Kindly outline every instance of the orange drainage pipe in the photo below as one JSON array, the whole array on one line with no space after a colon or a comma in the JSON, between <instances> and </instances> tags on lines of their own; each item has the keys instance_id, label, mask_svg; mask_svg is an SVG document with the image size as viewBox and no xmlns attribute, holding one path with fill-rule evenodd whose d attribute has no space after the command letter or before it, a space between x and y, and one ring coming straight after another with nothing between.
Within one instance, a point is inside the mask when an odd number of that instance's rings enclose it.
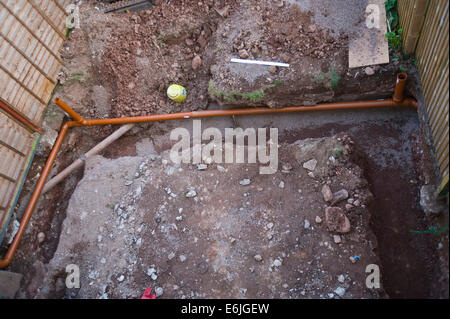
<instances>
[{"instance_id":1,"label":"orange drainage pipe","mask_svg":"<svg viewBox=\"0 0 450 319\"><path fill-rule=\"evenodd\" d=\"M407 74L405 73L400 73L397 75L397 79L394 91L393 100L394 102L399 103L403 101L404 97L404 90L406 82L407 76Z\"/></svg>"},{"instance_id":2,"label":"orange drainage pipe","mask_svg":"<svg viewBox=\"0 0 450 319\"><path fill-rule=\"evenodd\" d=\"M299 106L285 107L277 109L265 108L248 108L221 110L210 110L168 114L158 114L145 116L103 119L87 120L78 114L60 99L55 99L55 103L71 116L75 121L66 122L61 128L60 132L48 158L43 170L22 218L19 229L10 246L9 247L4 259L0 260L0 269L6 267L11 263L29 221L35 208L51 168L55 160L64 138L70 127L74 127L123 124L162 121L180 119L190 119L237 115L248 115L282 113L310 111L322 111L350 109L358 109L384 107L409 106L417 110L418 104L416 100L411 98L403 99L403 93L407 76L403 73L397 74L397 82L393 98L365 101L327 103L319 104L315 106Z\"/></svg>"}]
</instances>

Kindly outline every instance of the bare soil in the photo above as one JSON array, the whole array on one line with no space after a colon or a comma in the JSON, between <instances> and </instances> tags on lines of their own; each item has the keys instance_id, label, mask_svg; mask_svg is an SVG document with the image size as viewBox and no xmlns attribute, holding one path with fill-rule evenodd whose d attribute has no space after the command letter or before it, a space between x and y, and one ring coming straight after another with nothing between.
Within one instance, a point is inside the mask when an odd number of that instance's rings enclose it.
<instances>
[{"instance_id":1,"label":"bare soil","mask_svg":"<svg viewBox=\"0 0 450 319\"><path fill-rule=\"evenodd\" d=\"M17 296L21 298L46 297L88 297L137 298L147 286L164 288L163 298L241 297L300 298L336 298L336 287L345 288L344 298L414 298L448 297L448 234L412 233L411 230L426 230L432 225L449 223L446 216L426 217L419 206L419 186L437 182L429 144L422 125L405 115L393 120L351 120L354 113L329 114L325 124L306 115L289 118L290 129L285 128L281 137L280 162L289 162L294 168L290 174L278 172L273 180L256 175L257 166L228 166L227 178L213 165L203 172L192 166L183 167L179 180L168 175L161 158L153 159L154 166L145 169L157 182L145 184L141 198L134 200L133 193L142 175L130 186L125 185L123 166L117 164L126 157L131 178L149 153L142 153L142 140L150 137L161 156L169 146L167 134L173 126L165 122L138 126L102 154L97 163L111 163L108 176L104 171L96 173L108 186L112 180L120 181L120 190L114 198L100 198L102 215L92 227L110 218L108 225L93 229L82 239L66 233L70 218L81 218L75 204L95 189L87 182L95 163L76 173L41 198L10 269L25 275L23 285ZM331 12L322 12L320 18L312 11L302 11L288 1L186 1L158 2L152 9L130 14L103 14L103 1L83 2L81 8L82 26L72 32L61 53L64 64L55 94L88 118L166 113L217 107L212 100L222 104L278 106L299 104L310 105L325 101L382 98L392 95L394 78L402 65L409 72L408 93L420 99L420 90L412 85L418 83L411 60L402 60L383 66L372 66L375 74L367 75L364 69L348 69L347 44L352 28L331 28L322 22ZM300 165L293 150L295 141L323 137L327 141L337 141L337 134L346 134L353 140L352 153L337 165L345 171L356 172L355 176L332 174L311 178ZM368 203L348 213L353 230L337 245L323 223L315 225L315 216L323 217L325 204L319 191L323 182L330 182L333 192L345 187L352 195L361 193ZM72 130L66 138L52 172L52 176L83 154L116 128L108 126ZM46 132L24 188L15 217L19 219L65 115L51 102L44 124ZM61 283L66 262L71 255L83 267L83 288L79 291L66 291ZM292 64L289 69L242 67L229 63L230 57L238 57L243 49L251 58L283 61ZM120 217L113 208L120 199L126 201L135 200L136 214L122 233L113 226ZM364 288L366 262L381 264L383 289L374 293ZM167 99L166 90L170 83L178 83L187 87L188 97L185 103L177 104ZM199 202L183 196L188 184L197 186ZM253 125L246 120L219 119L230 127L237 123L244 127ZM246 177L252 180L247 192L237 181ZM164 188L169 185L179 196L172 201ZM152 266L159 278L154 282L146 273ZM264 123L252 127L278 126L270 118ZM192 62L195 56L201 57L201 65L194 70ZM268 222L274 223L272 239L268 239ZM353 264L348 257L358 254L363 258ZM176 220L180 206L184 211L182 221ZM46 235L43 243L36 240L40 231ZM276 258L282 260L282 266L272 266ZM343 284L336 279L340 274L346 276ZM179 260L180 253L188 257L184 263ZM260 263L254 259L255 253L263 257ZM167 258L172 251L177 255L173 260ZM281 180L285 181L285 189L278 187ZM310 224L309 230L304 228L306 218ZM97 268L105 268L104 272L94 273ZM140 237L142 246L135 245ZM137 233L141 222L145 226ZM339 78L337 87L332 83Z\"/></svg>"},{"instance_id":2,"label":"bare soil","mask_svg":"<svg viewBox=\"0 0 450 319\"><path fill-rule=\"evenodd\" d=\"M137 298L146 287L162 287L165 292L162 298L370 298L384 296L384 290L368 290L365 286L365 268L367 264L380 264L374 251L377 247L376 238L369 229L370 215L367 208L372 198L360 168L349 161L353 142L346 136L306 140L284 145L280 149L281 166L290 165L292 169L272 175L260 175L258 164L211 166L200 172L195 165L177 165L169 162L168 153L137 157L121 157L114 160L94 157L88 161L84 175L71 198L58 247L54 257L48 265L48 272L37 297L58 297L69 296L81 298ZM352 231L348 234L331 233L326 225L324 210L329 204L324 201L320 190L323 184L329 184L332 190L347 189L350 197L359 200L360 205L345 210L346 199L333 205L343 208L351 222ZM79 265L82 275L82 288L76 292L62 288L58 283L65 280L65 265L71 263ZM313 157L318 163L312 178L302 164ZM148 268L156 270L157 278L153 281L148 274ZM329 158L338 150L344 150L342 154L331 162ZM243 186L238 182L248 177L251 185ZM191 198L184 195L192 188L197 194ZM360 256L354 263L349 258L354 256ZM334 235L339 235L340 242L335 242ZM315 222L318 215L322 222ZM263 260L255 259L258 254Z\"/></svg>"},{"instance_id":3,"label":"bare soil","mask_svg":"<svg viewBox=\"0 0 450 319\"><path fill-rule=\"evenodd\" d=\"M390 298L441 298L448 295L447 283L448 279L446 268L448 264L448 251L446 247L448 233L436 234L426 232L431 225L444 225L449 222L446 216L435 216L431 220L425 216L419 202L419 188L431 177L427 176L434 170L430 165L429 155L422 151L427 149L426 144L417 129L415 119L402 118L393 120L353 125L332 124L311 129L294 130L286 133L285 137L287 141L314 136L325 136L338 132L347 132L356 142L357 155L365 154L354 159L364 170L371 191L375 196L370 206L371 218L371 227L378 240L377 253L381 261L384 287Z\"/></svg>"},{"instance_id":4,"label":"bare soil","mask_svg":"<svg viewBox=\"0 0 450 319\"><path fill-rule=\"evenodd\" d=\"M194 1L162 2L151 9L128 14L102 14L102 2L86 4L81 7L82 28L73 30L62 54L68 61L61 75L64 84L60 94L82 113L95 117L114 116L131 116L203 109L212 101L225 104L279 107L289 105L313 105L324 101L379 97L393 90L394 83L391 79L406 62L373 67L374 75L367 75L363 68L348 70L348 38L353 35L348 29L339 31L314 23L314 13L310 11L303 12L298 5L283 1L276 3L268 1ZM248 58L253 59L286 62L290 64L289 68L273 68L230 63L231 57L240 57L243 50ZM187 100L179 105L167 98L166 91L168 86L173 83L181 84L187 88ZM194 67L194 58L201 61Z\"/></svg>"}]
</instances>

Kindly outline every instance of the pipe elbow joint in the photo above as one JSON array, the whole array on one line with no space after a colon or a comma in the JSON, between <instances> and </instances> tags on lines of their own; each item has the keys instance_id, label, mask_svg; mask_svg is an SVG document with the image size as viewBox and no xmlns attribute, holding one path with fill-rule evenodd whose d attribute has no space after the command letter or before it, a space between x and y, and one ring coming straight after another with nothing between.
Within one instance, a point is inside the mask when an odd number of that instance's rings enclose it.
<instances>
[{"instance_id":1,"label":"pipe elbow joint","mask_svg":"<svg viewBox=\"0 0 450 319\"><path fill-rule=\"evenodd\" d=\"M417 100L413 98L409 98L405 100L407 100L407 105L415 109L416 110L420 109L419 108L419 104Z\"/></svg>"},{"instance_id":2,"label":"pipe elbow joint","mask_svg":"<svg viewBox=\"0 0 450 319\"><path fill-rule=\"evenodd\" d=\"M3 259L1 260L0 261L0 269L4 269L4 268L8 267L11 262L11 260L7 259Z\"/></svg>"}]
</instances>

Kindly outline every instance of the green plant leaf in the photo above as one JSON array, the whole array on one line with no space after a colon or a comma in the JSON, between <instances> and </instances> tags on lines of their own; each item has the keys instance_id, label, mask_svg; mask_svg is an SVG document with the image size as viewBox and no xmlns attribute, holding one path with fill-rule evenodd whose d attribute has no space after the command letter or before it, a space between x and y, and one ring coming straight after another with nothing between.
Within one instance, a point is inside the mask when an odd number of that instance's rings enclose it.
<instances>
[{"instance_id":1,"label":"green plant leaf","mask_svg":"<svg viewBox=\"0 0 450 319\"><path fill-rule=\"evenodd\" d=\"M386 1L385 2L385 7L387 12L391 10L396 8L397 0L388 0Z\"/></svg>"}]
</instances>

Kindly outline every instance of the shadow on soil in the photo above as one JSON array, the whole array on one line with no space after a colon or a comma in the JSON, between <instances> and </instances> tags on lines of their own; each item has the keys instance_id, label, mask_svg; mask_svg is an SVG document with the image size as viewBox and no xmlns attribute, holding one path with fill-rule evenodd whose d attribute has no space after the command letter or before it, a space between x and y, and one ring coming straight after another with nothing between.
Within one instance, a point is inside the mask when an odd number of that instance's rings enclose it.
<instances>
[{"instance_id":1,"label":"shadow on soil","mask_svg":"<svg viewBox=\"0 0 450 319\"><path fill-rule=\"evenodd\" d=\"M417 152L421 150L418 139L419 125L416 115L412 113L406 112L402 117L385 120L379 120L369 121L358 124L327 124L311 128L289 130L282 134L281 140L291 143L299 139L328 136L343 132L351 136L360 152L357 161L364 170L372 192L375 197L371 208L371 223L378 240L378 254L382 263L381 267L382 283L390 298L440 298L441 288L439 283L441 278L436 250L439 240L439 236L427 233L423 234L413 233L412 230L423 230L428 228L424 214L420 207L419 200L419 191L421 184L418 178Z\"/></svg>"}]
</instances>

